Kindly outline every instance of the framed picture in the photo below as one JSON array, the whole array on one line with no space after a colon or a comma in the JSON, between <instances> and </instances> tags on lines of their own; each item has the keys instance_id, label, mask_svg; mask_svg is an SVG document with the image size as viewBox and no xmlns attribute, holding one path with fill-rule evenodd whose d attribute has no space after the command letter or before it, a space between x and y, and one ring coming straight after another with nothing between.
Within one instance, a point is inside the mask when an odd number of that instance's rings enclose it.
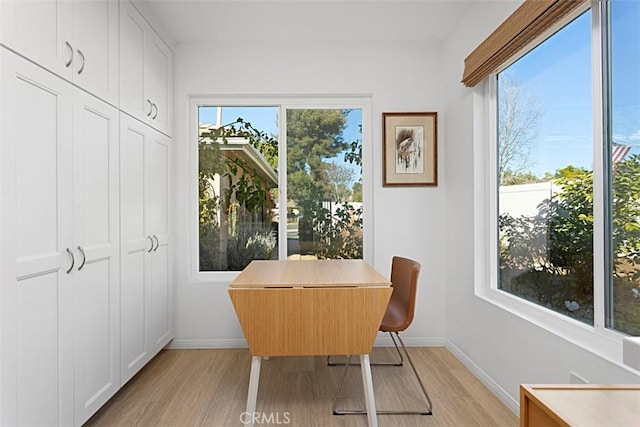
<instances>
[{"instance_id":1,"label":"framed picture","mask_svg":"<svg viewBox=\"0 0 640 427\"><path fill-rule=\"evenodd\" d=\"M383 113L383 186L437 186L437 112L422 112L420 113Z\"/></svg>"}]
</instances>

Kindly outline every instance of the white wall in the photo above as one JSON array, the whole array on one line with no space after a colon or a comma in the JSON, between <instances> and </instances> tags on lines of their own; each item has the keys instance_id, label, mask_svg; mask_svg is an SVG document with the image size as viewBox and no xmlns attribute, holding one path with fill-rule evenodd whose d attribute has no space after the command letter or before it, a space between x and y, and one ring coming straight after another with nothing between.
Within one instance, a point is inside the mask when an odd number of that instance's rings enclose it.
<instances>
[{"instance_id":1,"label":"white wall","mask_svg":"<svg viewBox=\"0 0 640 427\"><path fill-rule=\"evenodd\" d=\"M413 44L354 44L350 43L302 44L293 43L222 46L214 44L180 45L175 50L175 81L174 90L175 108L176 234L176 317L174 347L224 347L244 345L244 340L227 293L227 283L192 283L188 268L189 238L189 206L188 191L189 161L188 96L193 95L371 95L373 119L374 186L373 215L374 251L372 263L382 274L389 275L392 255L401 255L413 258L423 264L414 323L403 336L408 345L444 344L445 320L444 232L445 172L443 164L446 147L446 133L442 124L439 129L439 149L440 183L437 188L382 188L382 112L438 111L440 123L444 123L445 94L442 90L439 59L442 54L437 46Z\"/></svg>"},{"instance_id":2,"label":"white wall","mask_svg":"<svg viewBox=\"0 0 640 427\"><path fill-rule=\"evenodd\" d=\"M533 217L539 214L539 205L546 200L551 200L554 193L558 191L553 185L553 181L514 185L504 185L499 187L499 215L507 214L514 218L522 216Z\"/></svg>"},{"instance_id":3,"label":"white wall","mask_svg":"<svg viewBox=\"0 0 640 427\"><path fill-rule=\"evenodd\" d=\"M501 22L521 3L510 1L481 1L463 18L444 45L442 82L446 95L444 110L447 118L444 128L447 148L444 167L446 186L444 223L446 254L445 266L446 312L446 344L510 406L516 411L519 383L569 383L571 371L592 383L619 383L640 382L640 378L629 370L609 362L551 333L474 296L474 218L478 213L474 212L473 104L472 90L463 87L460 81L463 69L463 59Z\"/></svg>"}]
</instances>

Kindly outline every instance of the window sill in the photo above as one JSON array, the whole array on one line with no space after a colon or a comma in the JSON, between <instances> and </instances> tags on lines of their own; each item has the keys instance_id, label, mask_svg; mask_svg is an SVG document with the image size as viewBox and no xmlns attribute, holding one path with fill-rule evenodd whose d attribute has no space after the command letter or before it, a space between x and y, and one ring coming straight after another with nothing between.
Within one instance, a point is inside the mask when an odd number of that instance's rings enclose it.
<instances>
[{"instance_id":1,"label":"window sill","mask_svg":"<svg viewBox=\"0 0 640 427\"><path fill-rule=\"evenodd\" d=\"M192 273L190 279L190 283L195 284L209 283L214 284L223 284L227 285L233 281L237 277L240 272L238 271L210 271L206 272L198 272Z\"/></svg>"},{"instance_id":2,"label":"window sill","mask_svg":"<svg viewBox=\"0 0 640 427\"><path fill-rule=\"evenodd\" d=\"M512 314L596 355L634 374L639 374L636 370L623 363L622 344L624 335L620 333L598 326L591 326L565 316L497 289L477 288L474 295Z\"/></svg>"}]
</instances>

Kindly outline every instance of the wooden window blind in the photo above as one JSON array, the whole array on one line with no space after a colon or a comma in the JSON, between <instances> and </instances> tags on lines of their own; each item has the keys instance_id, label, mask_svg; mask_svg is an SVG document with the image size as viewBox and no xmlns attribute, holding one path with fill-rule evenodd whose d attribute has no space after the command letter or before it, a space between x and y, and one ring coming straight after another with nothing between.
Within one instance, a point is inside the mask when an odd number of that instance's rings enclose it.
<instances>
[{"instance_id":1,"label":"wooden window blind","mask_svg":"<svg viewBox=\"0 0 640 427\"><path fill-rule=\"evenodd\" d=\"M567 16L579 7L588 2L588 0L525 0L523 4L510 16L470 54L465 59L465 64L462 82L466 87L473 87L491 73L496 71L517 52L524 48L544 32Z\"/></svg>"}]
</instances>

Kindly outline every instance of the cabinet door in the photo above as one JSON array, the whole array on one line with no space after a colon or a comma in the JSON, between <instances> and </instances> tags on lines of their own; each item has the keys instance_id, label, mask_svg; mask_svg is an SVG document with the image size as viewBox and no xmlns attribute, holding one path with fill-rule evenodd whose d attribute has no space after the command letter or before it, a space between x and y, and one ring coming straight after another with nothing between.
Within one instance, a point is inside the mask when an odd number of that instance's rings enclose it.
<instances>
[{"instance_id":1,"label":"cabinet door","mask_svg":"<svg viewBox=\"0 0 640 427\"><path fill-rule=\"evenodd\" d=\"M152 251L147 254L151 268L146 271L150 290L150 343L154 354L167 344L172 336L172 328L171 285L169 267L170 263L169 256L169 167L170 149L169 138L155 131L145 147L145 221L147 232L155 241L155 245Z\"/></svg>"},{"instance_id":2,"label":"cabinet door","mask_svg":"<svg viewBox=\"0 0 640 427\"><path fill-rule=\"evenodd\" d=\"M148 323L148 315L147 308L149 299L145 277L146 264L148 260L146 256L154 246L152 238L145 233L145 197L144 166L145 142L148 137L150 128L125 114L121 114L120 154L121 162L120 166L121 237L121 383L126 383L150 358L147 327Z\"/></svg>"},{"instance_id":3,"label":"cabinet door","mask_svg":"<svg viewBox=\"0 0 640 427\"><path fill-rule=\"evenodd\" d=\"M145 53L145 34L148 30L148 25L140 13L133 7L129 1L121 1L120 19L120 107L125 112L144 121L148 121L153 111L152 104L145 96L145 67L144 63Z\"/></svg>"},{"instance_id":4,"label":"cabinet door","mask_svg":"<svg viewBox=\"0 0 640 427\"><path fill-rule=\"evenodd\" d=\"M0 42L6 46L57 74L66 78L71 78L71 65L73 56L72 33L72 8L70 0L28 0L1 0L0 5Z\"/></svg>"},{"instance_id":5,"label":"cabinet door","mask_svg":"<svg viewBox=\"0 0 640 427\"><path fill-rule=\"evenodd\" d=\"M171 108L173 60L171 51L135 7L128 1L121 2L120 17L120 104L122 110L166 134L169 135L171 130Z\"/></svg>"},{"instance_id":6,"label":"cabinet door","mask_svg":"<svg viewBox=\"0 0 640 427\"><path fill-rule=\"evenodd\" d=\"M119 271L119 237L118 233L119 215L119 172L118 168L119 114L115 108L77 88L74 94L74 246L78 260L74 269L74 307L75 361L74 365L75 423L80 426L120 388Z\"/></svg>"},{"instance_id":7,"label":"cabinet door","mask_svg":"<svg viewBox=\"0 0 640 427\"><path fill-rule=\"evenodd\" d=\"M166 45L153 31L149 31L146 40L145 65L145 93L147 98L151 101L153 109L152 114L149 116L151 120L150 125L166 134L171 135L170 129L172 82L172 73L173 65L172 54L170 50Z\"/></svg>"},{"instance_id":8,"label":"cabinet door","mask_svg":"<svg viewBox=\"0 0 640 427\"><path fill-rule=\"evenodd\" d=\"M2 209L0 213L1 297L1 331L2 341L0 362L1 394L0 425L73 425L73 312L72 277L70 268L73 264L71 239L72 227L72 87L61 79L0 48L1 74L0 121L2 125L0 139Z\"/></svg>"},{"instance_id":9,"label":"cabinet door","mask_svg":"<svg viewBox=\"0 0 640 427\"><path fill-rule=\"evenodd\" d=\"M73 46L74 50L73 77L74 83L113 105L118 105L119 64L118 41L119 34L118 23L118 2L114 0L76 0L73 4Z\"/></svg>"}]
</instances>

